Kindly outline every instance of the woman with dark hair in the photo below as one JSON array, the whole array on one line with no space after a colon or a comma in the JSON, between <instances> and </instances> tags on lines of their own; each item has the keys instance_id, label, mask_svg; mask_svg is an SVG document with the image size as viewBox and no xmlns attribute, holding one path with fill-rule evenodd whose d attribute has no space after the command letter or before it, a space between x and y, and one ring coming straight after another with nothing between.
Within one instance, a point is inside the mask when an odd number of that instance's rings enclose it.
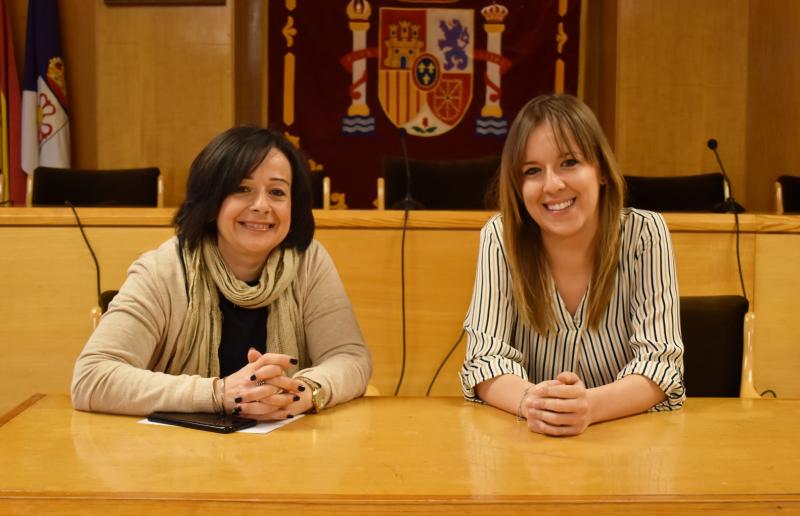
<instances>
[{"instance_id":1,"label":"woman with dark hair","mask_svg":"<svg viewBox=\"0 0 800 516\"><path fill-rule=\"evenodd\" d=\"M593 113L580 100L566 94L536 97L523 107L512 125L503 150L499 186L500 213L489 220L481 232L480 254L472 300L465 324L469 344L461 374L463 393L468 400L485 402L524 418L531 431L551 435L581 434L590 424L651 410L673 410L681 407L685 396L683 381L683 345L680 334L678 285L669 233L663 218L657 213L623 208L625 185L611 150Z\"/></svg>"},{"instance_id":2,"label":"woman with dark hair","mask_svg":"<svg viewBox=\"0 0 800 516\"><path fill-rule=\"evenodd\" d=\"M283 419L353 399L365 392L371 372L370 357L339 276L328 253L313 237L312 199L306 162L290 143L277 132L253 127L235 127L214 138L193 161L187 183L187 194L174 219L177 236L139 258L129 269L128 277L77 360L72 381L72 403L79 410L144 415L155 411L232 413L260 420Z\"/></svg>"}]
</instances>

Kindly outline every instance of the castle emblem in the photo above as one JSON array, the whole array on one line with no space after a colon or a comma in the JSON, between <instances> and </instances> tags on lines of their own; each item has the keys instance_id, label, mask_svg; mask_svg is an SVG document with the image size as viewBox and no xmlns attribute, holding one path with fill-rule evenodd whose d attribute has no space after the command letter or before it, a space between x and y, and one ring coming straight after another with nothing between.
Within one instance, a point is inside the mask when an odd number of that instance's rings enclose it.
<instances>
[{"instance_id":1,"label":"castle emblem","mask_svg":"<svg viewBox=\"0 0 800 516\"><path fill-rule=\"evenodd\" d=\"M352 75L350 94L351 103L343 120L343 131L347 134L369 133L375 130L375 120L368 103L367 59L377 57L378 83L374 92L386 117L395 125L406 129L409 134L422 137L434 137L446 133L461 123L472 101L474 84L474 61L487 60L485 77L477 83L486 89L485 103L476 122L476 132L483 135L505 135L508 125L501 108L500 76L510 65L510 61L501 55L500 37L504 28L503 20L508 11L504 6L494 3L481 10L487 35L487 49L474 48L475 12L470 9L428 8L379 8L377 48L366 48L366 34L370 27L371 8L367 0L351 0L346 9L353 35L353 51L342 57L342 64Z\"/></svg>"}]
</instances>

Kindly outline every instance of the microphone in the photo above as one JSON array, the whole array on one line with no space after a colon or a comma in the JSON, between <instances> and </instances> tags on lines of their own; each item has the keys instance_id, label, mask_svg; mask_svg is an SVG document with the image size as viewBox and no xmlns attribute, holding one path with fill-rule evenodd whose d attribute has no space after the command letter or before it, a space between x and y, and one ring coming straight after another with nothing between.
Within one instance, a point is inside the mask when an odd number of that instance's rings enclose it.
<instances>
[{"instance_id":1,"label":"microphone","mask_svg":"<svg viewBox=\"0 0 800 516\"><path fill-rule=\"evenodd\" d=\"M414 199L411 194L411 176L409 160L406 145L406 136L407 132L404 128L400 127L399 132L403 155L404 162L406 173L406 192L404 198L396 202L392 205L392 209L413 210L419 210L424 209L424 205L420 202Z\"/></svg>"},{"instance_id":2,"label":"microphone","mask_svg":"<svg viewBox=\"0 0 800 516\"><path fill-rule=\"evenodd\" d=\"M732 185L722 163L717 150L718 144L717 139L708 139L707 146L714 154L723 175L724 180L728 186L728 197L723 202L716 205L711 209L715 212L722 213L733 213L737 214L745 211L744 207L736 202L733 196Z\"/></svg>"}]
</instances>

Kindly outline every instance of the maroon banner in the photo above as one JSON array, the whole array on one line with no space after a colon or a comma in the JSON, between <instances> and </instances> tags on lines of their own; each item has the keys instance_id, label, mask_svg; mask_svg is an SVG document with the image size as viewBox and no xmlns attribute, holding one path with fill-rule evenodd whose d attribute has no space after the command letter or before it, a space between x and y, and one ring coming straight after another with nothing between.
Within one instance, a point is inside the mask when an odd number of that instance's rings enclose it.
<instances>
[{"instance_id":1,"label":"maroon banner","mask_svg":"<svg viewBox=\"0 0 800 516\"><path fill-rule=\"evenodd\" d=\"M332 198L334 207L371 208L376 198L376 179L382 175L382 157L402 155L399 128L406 129L409 158L444 160L499 155L510 123L523 104L538 94L556 92L577 93L580 13L580 0L499 0L442 0L438 2L415 0L287 0L270 2L268 44L269 52L269 79L268 108L270 125L283 130L300 145L311 160L312 168L321 169L331 180Z\"/></svg>"}]
</instances>

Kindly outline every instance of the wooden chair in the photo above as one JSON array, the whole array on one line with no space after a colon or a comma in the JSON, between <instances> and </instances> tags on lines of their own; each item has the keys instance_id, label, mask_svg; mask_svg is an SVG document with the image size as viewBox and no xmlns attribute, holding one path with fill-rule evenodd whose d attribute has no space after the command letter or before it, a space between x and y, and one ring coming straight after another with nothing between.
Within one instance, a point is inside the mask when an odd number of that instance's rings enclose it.
<instances>
[{"instance_id":1,"label":"wooden chair","mask_svg":"<svg viewBox=\"0 0 800 516\"><path fill-rule=\"evenodd\" d=\"M487 193L493 186L500 163L500 155L470 159L434 161L412 159L408 161L411 177L411 195L425 210L484 210L492 207L487 204ZM406 168L405 159L401 157L388 156L383 159L383 177L378 178L377 189L377 201L378 209L397 209L397 204L404 198L406 191Z\"/></svg>"},{"instance_id":2,"label":"wooden chair","mask_svg":"<svg viewBox=\"0 0 800 516\"><path fill-rule=\"evenodd\" d=\"M774 187L776 210L777 214L790 213L796 213L800 212L800 176L782 175L775 182Z\"/></svg>"},{"instance_id":3,"label":"wooden chair","mask_svg":"<svg viewBox=\"0 0 800 516\"><path fill-rule=\"evenodd\" d=\"M159 169L155 167L128 169L91 170L81 169L67 169L47 167L38 167L28 178L26 202L27 206L62 206L68 201L75 206L103 206L163 207L163 183Z\"/></svg>"},{"instance_id":4,"label":"wooden chair","mask_svg":"<svg viewBox=\"0 0 800 516\"><path fill-rule=\"evenodd\" d=\"M684 360L687 395L694 397L729 397L760 398L753 384L753 340L755 315L748 311L749 303L743 296L699 296L695 297L681 297L680 306L682 336L685 348Z\"/></svg>"},{"instance_id":5,"label":"wooden chair","mask_svg":"<svg viewBox=\"0 0 800 516\"><path fill-rule=\"evenodd\" d=\"M716 173L676 176L656 176L652 177L624 175L628 191L625 206L660 212L711 212L729 197L729 190L722 174Z\"/></svg>"},{"instance_id":6,"label":"wooden chair","mask_svg":"<svg viewBox=\"0 0 800 516\"><path fill-rule=\"evenodd\" d=\"M330 209L331 184L329 176L324 176L322 172L312 171L310 175L311 179L311 183L314 200L312 207L315 209Z\"/></svg>"}]
</instances>

